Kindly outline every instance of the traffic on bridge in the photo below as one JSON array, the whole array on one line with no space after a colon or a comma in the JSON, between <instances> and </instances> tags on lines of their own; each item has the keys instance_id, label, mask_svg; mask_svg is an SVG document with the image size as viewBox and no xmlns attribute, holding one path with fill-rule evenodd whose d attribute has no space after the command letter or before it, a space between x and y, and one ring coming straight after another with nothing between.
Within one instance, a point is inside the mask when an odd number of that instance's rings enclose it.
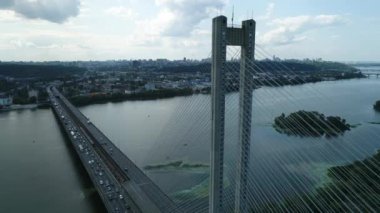
<instances>
[{"instance_id":1,"label":"traffic on bridge","mask_svg":"<svg viewBox=\"0 0 380 213\"><path fill-rule=\"evenodd\" d=\"M120 213L123 212L141 212L145 213L164 212L178 212L180 211L166 194L150 179L123 153L99 130L94 126L90 120L86 117L76 108L54 87L48 87L48 92L53 110L59 122L67 135L101 198L108 212Z\"/></svg>"}]
</instances>

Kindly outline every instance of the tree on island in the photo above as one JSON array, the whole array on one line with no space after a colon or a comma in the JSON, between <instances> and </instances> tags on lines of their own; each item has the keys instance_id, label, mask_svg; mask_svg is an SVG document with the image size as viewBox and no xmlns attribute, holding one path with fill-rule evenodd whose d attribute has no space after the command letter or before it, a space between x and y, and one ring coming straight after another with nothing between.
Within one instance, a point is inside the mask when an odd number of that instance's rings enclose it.
<instances>
[{"instance_id":1,"label":"tree on island","mask_svg":"<svg viewBox=\"0 0 380 213\"><path fill-rule=\"evenodd\" d=\"M377 152L376 154L361 161L356 161L347 165L337 166L332 167L327 170L327 174L329 179L327 183L315 189L313 192L302 194L285 199L283 202L266 204L251 212L281 212L284 208L290 212L300 212L298 207L302 206L304 207L307 205L311 212L351 212L353 206L361 210L361 212L379 212L380 208L378 201L380 197L380 176L378 175L380 172L380 152Z\"/></svg>"},{"instance_id":2,"label":"tree on island","mask_svg":"<svg viewBox=\"0 0 380 213\"><path fill-rule=\"evenodd\" d=\"M376 102L373 106L374 110L378 112L380 112L380 100L376 101Z\"/></svg>"},{"instance_id":3,"label":"tree on island","mask_svg":"<svg viewBox=\"0 0 380 213\"><path fill-rule=\"evenodd\" d=\"M301 110L301 111L291 113L287 116L283 113L279 116L275 118L274 123L274 127L278 132L283 133L288 135L292 135L304 137L320 137L324 136L329 137L335 137L342 134L346 131L350 130L351 125L346 123L346 120L341 118L337 116L326 116L320 113L313 111L310 112Z\"/></svg>"}]
</instances>

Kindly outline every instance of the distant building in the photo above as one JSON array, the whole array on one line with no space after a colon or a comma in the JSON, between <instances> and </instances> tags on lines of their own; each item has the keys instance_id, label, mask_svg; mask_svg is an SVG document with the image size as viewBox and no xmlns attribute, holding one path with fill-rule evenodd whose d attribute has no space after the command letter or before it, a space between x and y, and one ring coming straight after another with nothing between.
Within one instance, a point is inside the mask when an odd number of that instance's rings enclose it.
<instances>
[{"instance_id":1,"label":"distant building","mask_svg":"<svg viewBox=\"0 0 380 213\"><path fill-rule=\"evenodd\" d=\"M36 97L37 99L38 95L38 91L36 90L29 90L28 92L28 96L29 98L34 97Z\"/></svg>"},{"instance_id":2,"label":"distant building","mask_svg":"<svg viewBox=\"0 0 380 213\"><path fill-rule=\"evenodd\" d=\"M10 107L8 106L12 105L12 98L8 96L2 95L0 93L0 109Z\"/></svg>"},{"instance_id":3,"label":"distant building","mask_svg":"<svg viewBox=\"0 0 380 213\"><path fill-rule=\"evenodd\" d=\"M274 55L273 56L272 60L275 61L281 61L281 58L278 57Z\"/></svg>"},{"instance_id":4,"label":"distant building","mask_svg":"<svg viewBox=\"0 0 380 213\"><path fill-rule=\"evenodd\" d=\"M135 59L132 63L132 67L135 69L139 69L141 66L141 62L136 60Z\"/></svg>"},{"instance_id":5,"label":"distant building","mask_svg":"<svg viewBox=\"0 0 380 213\"><path fill-rule=\"evenodd\" d=\"M150 91L151 90L155 90L156 88L155 89L155 84L150 82L144 85L145 90Z\"/></svg>"},{"instance_id":6,"label":"distant building","mask_svg":"<svg viewBox=\"0 0 380 213\"><path fill-rule=\"evenodd\" d=\"M122 89L118 88L114 88L111 90L113 95L114 94L122 93Z\"/></svg>"},{"instance_id":7,"label":"distant building","mask_svg":"<svg viewBox=\"0 0 380 213\"><path fill-rule=\"evenodd\" d=\"M132 94L134 92L131 90L126 89L125 91L124 89L124 94Z\"/></svg>"}]
</instances>

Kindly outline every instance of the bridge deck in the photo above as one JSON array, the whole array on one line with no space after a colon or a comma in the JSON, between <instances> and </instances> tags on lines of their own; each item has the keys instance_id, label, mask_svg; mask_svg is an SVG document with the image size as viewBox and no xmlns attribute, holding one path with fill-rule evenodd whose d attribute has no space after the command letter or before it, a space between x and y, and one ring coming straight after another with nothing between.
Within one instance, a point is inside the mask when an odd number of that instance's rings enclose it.
<instances>
[{"instance_id":1,"label":"bridge deck","mask_svg":"<svg viewBox=\"0 0 380 213\"><path fill-rule=\"evenodd\" d=\"M114 186L120 186L126 197L130 198L130 202L126 199L124 199L124 206L107 208L113 212L115 208L120 209L130 209L134 212L147 212L151 213L158 212L179 212L176 206L166 194L149 178L119 149L93 124L57 90L54 88L51 89L51 96L66 115L74 123L78 130L88 141L91 146L90 146L97 155L99 160L110 173L115 181ZM104 193L101 186L97 186L99 181L99 180L90 176L107 207L108 199L103 199ZM82 160L83 164L86 165L87 159ZM55 105L52 109L57 110ZM63 124L65 121L60 120Z\"/></svg>"}]
</instances>

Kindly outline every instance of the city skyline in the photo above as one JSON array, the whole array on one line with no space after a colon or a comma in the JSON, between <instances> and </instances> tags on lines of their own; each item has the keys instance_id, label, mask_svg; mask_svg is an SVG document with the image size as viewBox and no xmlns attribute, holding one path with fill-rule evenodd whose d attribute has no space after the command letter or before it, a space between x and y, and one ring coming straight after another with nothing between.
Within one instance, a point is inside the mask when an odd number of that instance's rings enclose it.
<instances>
[{"instance_id":1,"label":"city skyline","mask_svg":"<svg viewBox=\"0 0 380 213\"><path fill-rule=\"evenodd\" d=\"M0 37L0 61L45 61L60 60L65 61L88 60L137 59L163 58L180 59L184 57L194 59L209 58L211 49L211 18L224 13L231 23L232 8L235 8L234 24L238 23L242 20L253 17L257 23L257 45L282 58L322 58L326 60L349 61L379 61L377 57L380 50L378 39L380 33L376 27L380 21L376 10L380 4L373 0L364 3L340 0L332 2L326 0L318 1L289 1L265 1L261 2L212 0L200 1L174 0L161 0L138 2L134 0L126 1L114 0L105 2L97 0L93 1L84 0L46 1L9 0L0 2L0 26L2 30ZM365 15L360 11L366 11Z\"/></svg>"}]
</instances>

